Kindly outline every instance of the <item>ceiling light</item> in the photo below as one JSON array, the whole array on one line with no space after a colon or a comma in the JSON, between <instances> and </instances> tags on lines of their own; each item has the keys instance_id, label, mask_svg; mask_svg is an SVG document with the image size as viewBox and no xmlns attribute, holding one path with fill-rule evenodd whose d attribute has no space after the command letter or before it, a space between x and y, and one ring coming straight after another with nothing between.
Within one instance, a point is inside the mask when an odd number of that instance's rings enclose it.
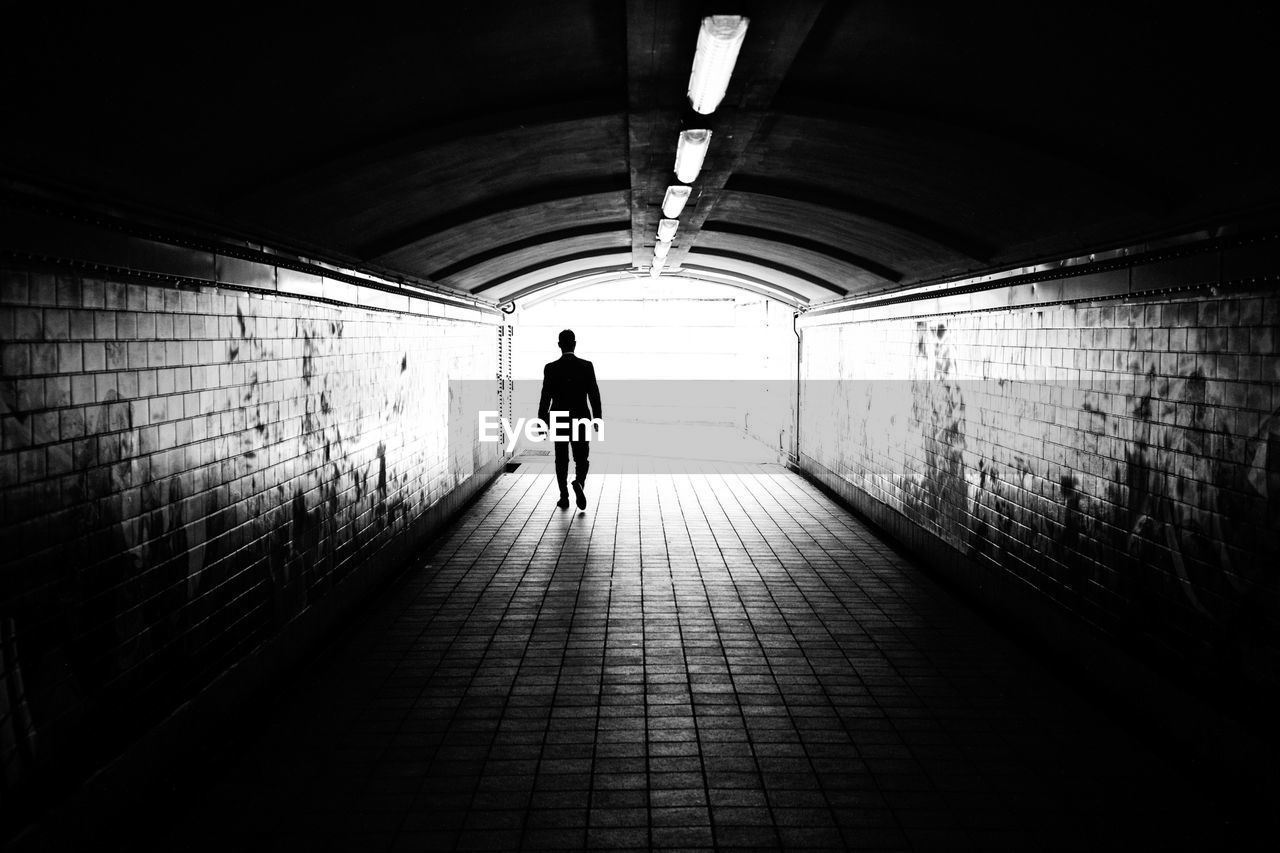
<instances>
[{"instance_id":1,"label":"ceiling light","mask_svg":"<svg viewBox=\"0 0 1280 853\"><path fill-rule=\"evenodd\" d=\"M711 131L707 129L683 130L679 136L675 165L675 172L679 180L684 183L694 183L702 167L704 161L711 136Z\"/></svg>"},{"instance_id":2,"label":"ceiling light","mask_svg":"<svg viewBox=\"0 0 1280 853\"><path fill-rule=\"evenodd\" d=\"M703 18L699 33L692 71L689 81L688 95L694 112L705 115L714 112L723 98L750 20L744 16L724 15L715 15Z\"/></svg>"},{"instance_id":3,"label":"ceiling light","mask_svg":"<svg viewBox=\"0 0 1280 853\"><path fill-rule=\"evenodd\" d=\"M668 187L662 204L663 215L673 219L678 217L690 197L691 187L674 185Z\"/></svg>"},{"instance_id":4,"label":"ceiling light","mask_svg":"<svg viewBox=\"0 0 1280 853\"><path fill-rule=\"evenodd\" d=\"M656 244L654 250L654 259L664 261L670 250L672 243L668 241L659 240Z\"/></svg>"},{"instance_id":5,"label":"ceiling light","mask_svg":"<svg viewBox=\"0 0 1280 853\"><path fill-rule=\"evenodd\" d=\"M678 220L664 218L660 220L657 233L657 237L659 241L669 241L673 239L679 226Z\"/></svg>"},{"instance_id":6,"label":"ceiling light","mask_svg":"<svg viewBox=\"0 0 1280 853\"><path fill-rule=\"evenodd\" d=\"M650 277L655 277L659 276L663 268L663 262L659 261L655 261L651 267L649 273Z\"/></svg>"}]
</instances>

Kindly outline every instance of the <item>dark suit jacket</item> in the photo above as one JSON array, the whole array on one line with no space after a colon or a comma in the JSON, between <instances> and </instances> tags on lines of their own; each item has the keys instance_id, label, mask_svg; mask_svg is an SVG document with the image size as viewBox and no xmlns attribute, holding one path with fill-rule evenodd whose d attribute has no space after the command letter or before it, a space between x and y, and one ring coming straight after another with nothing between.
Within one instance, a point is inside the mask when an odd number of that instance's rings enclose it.
<instances>
[{"instance_id":1,"label":"dark suit jacket","mask_svg":"<svg viewBox=\"0 0 1280 853\"><path fill-rule=\"evenodd\" d=\"M577 358L573 353L566 353L558 360L545 365L538 415L545 422L549 422L549 411L567 411L570 418L602 418L600 394L592 362Z\"/></svg>"}]
</instances>

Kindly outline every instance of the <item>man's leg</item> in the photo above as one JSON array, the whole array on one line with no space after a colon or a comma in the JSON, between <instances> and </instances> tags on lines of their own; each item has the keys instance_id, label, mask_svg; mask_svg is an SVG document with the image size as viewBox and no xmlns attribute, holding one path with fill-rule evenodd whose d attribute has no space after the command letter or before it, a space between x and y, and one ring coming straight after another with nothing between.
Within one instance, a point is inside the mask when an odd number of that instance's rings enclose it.
<instances>
[{"instance_id":1,"label":"man's leg","mask_svg":"<svg viewBox=\"0 0 1280 853\"><path fill-rule=\"evenodd\" d=\"M553 442L555 461L555 473L560 496L559 504L563 509L568 507L568 488L567 479L569 460L569 448L567 442Z\"/></svg>"},{"instance_id":2,"label":"man's leg","mask_svg":"<svg viewBox=\"0 0 1280 853\"><path fill-rule=\"evenodd\" d=\"M585 481L589 468L589 452L590 442L586 440L574 441L570 443L574 462L575 480L581 485L585 486Z\"/></svg>"},{"instance_id":3,"label":"man's leg","mask_svg":"<svg viewBox=\"0 0 1280 853\"><path fill-rule=\"evenodd\" d=\"M589 441L571 441L570 444L574 460L575 476L573 484L578 509L585 509L587 504L583 489L588 469Z\"/></svg>"}]
</instances>

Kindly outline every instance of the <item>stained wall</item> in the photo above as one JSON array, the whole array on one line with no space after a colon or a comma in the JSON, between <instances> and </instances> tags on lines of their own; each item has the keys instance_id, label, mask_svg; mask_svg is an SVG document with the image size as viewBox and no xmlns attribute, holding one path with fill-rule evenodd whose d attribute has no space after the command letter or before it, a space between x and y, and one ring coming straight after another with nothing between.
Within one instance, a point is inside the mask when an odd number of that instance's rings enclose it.
<instances>
[{"instance_id":1,"label":"stained wall","mask_svg":"<svg viewBox=\"0 0 1280 853\"><path fill-rule=\"evenodd\" d=\"M0 502L0 747L6 801L96 768L298 620L392 571L446 515L498 469L499 448L449 431L451 409L463 410L463 401L449 398L450 379L494 379L498 352L495 321L486 314L455 309L416 313L379 310L245 288L92 276L14 263L0 273L0 428Z\"/></svg>"},{"instance_id":2,"label":"stained wall","mask_svg":"<svg viewBox=\"0 0 1280 853\"><path fill-rule=\"evenodd\" d=\"M1133 656L1183 687L1246 717L1264 719L1280 693L1280 295L1261 277L1232 288L1206 287L1204 278L1186 277L1187 289L1018 305L1016 293L988 293L980 310L929 302L882 311L835 314L803 328L800 466L865 510L912 547L930 553L944 575L1053 645L1065 647L1092 641L1089 666L1105 666L1109 652ZM1142 279L1140 268L1113 273L1121 284Z\"/></svg>"}]
</instances>

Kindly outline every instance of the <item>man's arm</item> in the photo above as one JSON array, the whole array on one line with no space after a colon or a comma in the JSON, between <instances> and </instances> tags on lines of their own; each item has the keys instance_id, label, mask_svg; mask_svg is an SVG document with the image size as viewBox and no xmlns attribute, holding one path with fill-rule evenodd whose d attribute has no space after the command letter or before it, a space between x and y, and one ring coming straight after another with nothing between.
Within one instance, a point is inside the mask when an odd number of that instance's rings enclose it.
<instances>
[{"instance_id":1,"label":"man's arm","mask_svg":"<svg viewBox=\"0 0 1280 853\"><path fill-rule=\"evenodd\" d=\"M593 418L602 418L602 410L600 393L594 371L594 365L590 365L588 372L588 381L587 392Z\"/></svg>"},{"instance_id":2,"label":"man's arm","mask_svg":"<svg viewBox=\"0 0 1280 853\"><path fill-rule=\"evenodd\" d=\"M544 424L548 422L549 418L549 411L552 398L552 393L550 377L550 371L551 365L549 364L544 366L544 376L542 384L537 416Z\"/></svg>"}]
</instances>

